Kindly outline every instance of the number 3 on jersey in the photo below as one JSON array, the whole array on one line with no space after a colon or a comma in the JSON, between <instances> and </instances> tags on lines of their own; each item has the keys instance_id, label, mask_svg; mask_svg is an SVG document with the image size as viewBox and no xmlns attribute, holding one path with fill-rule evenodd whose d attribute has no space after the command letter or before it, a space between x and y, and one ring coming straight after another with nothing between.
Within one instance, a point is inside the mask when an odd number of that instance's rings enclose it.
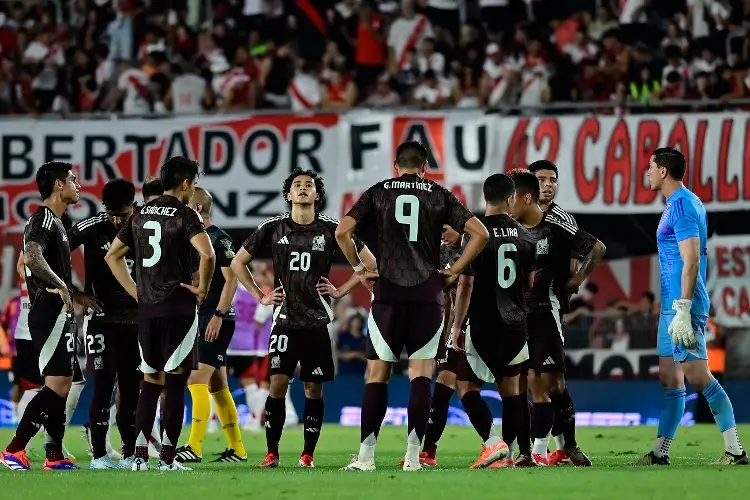
<instances>
[{"instance_id":1,"label":"number 3 on jersey","mask_svg":"<svg viewBox=\"0 0 750 500\"><path fill-rule=\"evenodd\" d=\"M159 222L151 220L144 223L143 228L153 231L154 234L148 236L148 243L151 247L153 251L152 256L143 260L142 265L147 268L155 265L159 262L161 255L160 243L162 235L162 229Z\"/></svg>"},{"instance_id":2,"label":"number 3 on jersey","mask_svg":"<svg viewBox=\"0 0 750 500\"><path fill-rule=\"evenodd\" d=\"M420 204L419 200L416 196L403 194L397 197L395 201L395 219L401 224L409 226L409 241L414 242L418 240L419 222L419 210ZM406 213L405 209L408 205L408 215Z\"/></svg>"},{"instance_id":3,"label":"number 3 on jersey","mask_svg":"<svg viewBox=\"0 0 750 500\"><path fill-rule=\"evenodd\" d=\"M497 254L498 284L501 288L506 289L512 286L516 279L517 272L515 260L506 257L506 252L517 252L516 246L512 243L506 243L499 246Z\"/></svg>"}]
</instances>

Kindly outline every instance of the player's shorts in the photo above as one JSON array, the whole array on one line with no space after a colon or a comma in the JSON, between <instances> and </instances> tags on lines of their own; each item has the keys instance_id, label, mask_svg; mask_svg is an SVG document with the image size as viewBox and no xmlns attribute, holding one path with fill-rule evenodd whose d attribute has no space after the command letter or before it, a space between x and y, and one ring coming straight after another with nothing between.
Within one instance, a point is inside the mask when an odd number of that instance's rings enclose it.
<instances>
[{"instance_id":1,"label":"player's shorts","mask_svg":"<svg viewBox=\"0 0 750 500\"><path fill-rule=\"evenodd\" d=\"M695 331L698 344L695 349L688 349L681 345L674 345L668 330L670 324L676 314L666 313L662 311L659 318L659 323L657 337L657 353L659 357L671 357L677 362L691 361L700 359L704 360L708 359L705 335L705 329L707 321L707 317L691 316L691 321L694 332Z\"/></svg>"},{"instance_id":2,"label":"player's shorts","mask_svg":"<svg viewBox=\"0 0 750 500\"><path fill-rule=\"evenodd\" d=\"M213 318L213 314L199 315L198 324L198 362L216 368L226 366L227 362L227 350L235 330L235 322L234 318L223 318L218 338L210 343L205 340L205 334L209 321Z\"/></svg>"},{"instance_id":3,"label":"player's shorts","mask_svg":"<svg viewBox=\"0 0 750 500\"><path fill-rule=\"evenodd\" d=\"M445 337L440 341L438 348L438 352L436 356L437 372L446 371L456 373L458 366L458 361L461 353L453 349L451 333L448 333L447 338Z\"/></svg>"},{"instance_id":4,"label":"player's shorts","mask_svg":"<svg viewBox=\"0 0 750 500\"><path fill-rule=\"evenodd\" d=\"M465 354L458 357L457 379L461 381L482 383L483 382L494 383L498 378L518 376L522 373L523 363L530 358L527 342L526 321L514 324L506 324L499 322L483 322L475 321L466 326L465 341Z\"/></svg>"},{"instance_id":5,"label":"player's shorts","mask_svg":"<svg viewBox=\"0 0 750 500\"><path fill-rule=\"evenodd\" d=\"M131 375L139 369L141 362L138 339L138 324L105 323L103 317L87 316L84 320L84 340L86 359L86 370L89 375L101 374L113 377L118 373Z\"/></svg>"},{"instance_id":6,"label":"player's shorts","mask_svg":"<svg viewBox=\"0 0 750 500\"><path fill-rule=\"evenodd\" d=\"M300 366L300 380L306 382L324 382L333 380L335 371L332 346L327 326L305 329L291 329L277 324L272 330L269 341L270 376L281 374L293 378L298 362Z\"/></svg>"},{"instance_id":7,"label":"player's shorts","mask_svg":"<svg viewBox=\"0 0 750 500\"><path fill-rule=\"evenodd\" d=\"M171 372L181 368L192 370L196 368L195 351L198 323L198 315L180 315L176 316L148 318L139 319L138 338L141 355L141 371L145 374L151 374L159 372Z\"/></svg>"},{"instance_id":8,"label":"player's shorts","mask_svg":"<svg viewBox=\"0 0 750 500\"><path fill-rule=\"evenodd\" d=\"M564 335L562 318L558 311L545 311L543 312L532 312L527 315L527 323L530 363L529 367L538 373L565 373Z\"/></svg>"},{"instance_id":9,"label":"player's shorts","mask_svg":"<svg viewBox=\"0 0 750 500\"><path fill-rule=\"evenodd\" d=\"M16 339L16 350L17 354L12 361L12 365L14 380L23 390L34 389L42 386L44 382L39 372L38 361L38 356L35 350L32 340Z\"/></svg>"},{"instance_id":10,"label":"player's shorts","mask_svg":"<svg viewBox=\"0 0 750 500\"><path fill-rule=\"evenodd\" d=\"M30 316L29 329L38 363L38 371L43 377L50 376L57 376L72 377L76 363L75 359L76 341L76 328L75 319L72 314L68 315L64 310L57 315L50 318L35 318L32 322Z\"/></svg>"},{"instance_id":11,"label":"player's shorts","mask_svg":"<svg viewBox=\"0 0 750 500\"><path fill-rule=\"evenodd\" d=\"M254 356L232 355L228 357L228 368L235 378L242 379L254 379L257 383L270 381L269 360L268 355Z\"/></svg>"}]
</instances>

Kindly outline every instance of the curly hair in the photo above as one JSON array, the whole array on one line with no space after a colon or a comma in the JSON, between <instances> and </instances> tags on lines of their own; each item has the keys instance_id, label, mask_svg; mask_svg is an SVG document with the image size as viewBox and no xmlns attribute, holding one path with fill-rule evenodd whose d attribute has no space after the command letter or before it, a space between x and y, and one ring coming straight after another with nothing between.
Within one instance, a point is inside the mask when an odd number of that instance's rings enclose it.
<instances>
[{"instance_id":1,"label":"curly hair","mask_svg":"<svg viewBox=\"0 0 750 500\"><path fill-rule=\"evenodd\" d=\"M323 202L325 197L325 190L323 178L314 171L312 170L304 170L298 167L292 171L292 173L283 181L282 193L285 201L291 206L291 201L289 201L287 197L291 190L292 185L295 179L300 176L307 176L313 179L313 180L318 198L315 202L315 208L318 209Z\"/></svg>"}]
</instances>

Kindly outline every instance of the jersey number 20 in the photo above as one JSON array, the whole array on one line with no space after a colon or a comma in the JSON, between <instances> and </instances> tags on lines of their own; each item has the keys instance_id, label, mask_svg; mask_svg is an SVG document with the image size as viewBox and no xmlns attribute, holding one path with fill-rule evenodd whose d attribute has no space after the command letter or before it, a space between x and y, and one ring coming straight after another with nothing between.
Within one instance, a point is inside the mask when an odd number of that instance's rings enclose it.
<instances>
[{"instance_id":1,"label":"jersey number 20","mask_svg":"<svg viewBox=\"0 0 750 500\"><path fill-rule=\"evenodd\" d=\"M151 257L144 259L142 263L143 267L151 267L157 264L161 257L161 249L160 245L162 234L162 229L159 222L151 220L144 223L143 228L153 231L154 234L148 236L148 244L152 247L153 252Z\"/></svg>"},{"instance_id":2,"label":"jersey number 20","mask_svg":"<svg viewBox=\"0 0 750 500\"><path fill-rule=\"evenodd\" d=\"M501 288L506 289L513 285L516 279L517 272L515 261L506 257L506 252L517 252L516 246L512 243L503 243L498 249L497 256L498 284Z\"/></svg>"},{"instance_id":3,"label":"jersey number 20","mask_svg":"<svg viewBox=\"0 0 750 500\"><path fill-rule=\"evenodd\" d=\"M420 204L419 200L416 196L403 194L398 196L395 201L395 218L398 223L408 226L409 234L408 238L410 242L414 242L418 240L419 220L419 210ZM408 205L408 215L406 215L405 210Z\"/></svg>"}]
</instances>

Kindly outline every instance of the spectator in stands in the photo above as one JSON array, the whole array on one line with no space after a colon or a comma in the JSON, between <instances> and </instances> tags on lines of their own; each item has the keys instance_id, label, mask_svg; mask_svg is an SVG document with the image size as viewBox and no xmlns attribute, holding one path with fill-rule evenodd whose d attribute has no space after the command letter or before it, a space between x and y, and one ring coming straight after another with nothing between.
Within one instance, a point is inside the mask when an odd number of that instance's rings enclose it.
<instances>
[{"instance_id":1,"label":"spectator in stands","mask_svg":"<svg viewBox=\"0 0 750 500\"><path fill-rule=\"evenodd\" d=\"M391 79L390 74L385 73L379 77L375 90L364 102L364 106L377 108L394 107L401 105L401 100L399 95L393 88L391 84Z\"/></svg>"},{"instance_id":2,"label":"spectator in stands","mask_svg":"<svg viewBox=\"0 0 750 500\"><path fill-rule=\"evenodd\" d=\"M366 366L366 346L367 341L363 333L365 322L364 316L356 312L348 318L346 329L339 333L337 341L337 349L339 361L338 365L340 374L364 374Z\"/></svg>"},{"instance_id":3,"label":"spectator in stands","mask_svg":"<svg viewBox=\"0 0 750 500\"><path fill-rule=\"evenodd\" d=\"M625 327L630 333L630 347L634 349L643 349L654 348L656 345L656 330L658 323L658 317L659 313L658 308L655 303L655 295L650 291L644 293L637 305L630 306L629 310L625 323Z\"/></svg>"}]
</instances>

